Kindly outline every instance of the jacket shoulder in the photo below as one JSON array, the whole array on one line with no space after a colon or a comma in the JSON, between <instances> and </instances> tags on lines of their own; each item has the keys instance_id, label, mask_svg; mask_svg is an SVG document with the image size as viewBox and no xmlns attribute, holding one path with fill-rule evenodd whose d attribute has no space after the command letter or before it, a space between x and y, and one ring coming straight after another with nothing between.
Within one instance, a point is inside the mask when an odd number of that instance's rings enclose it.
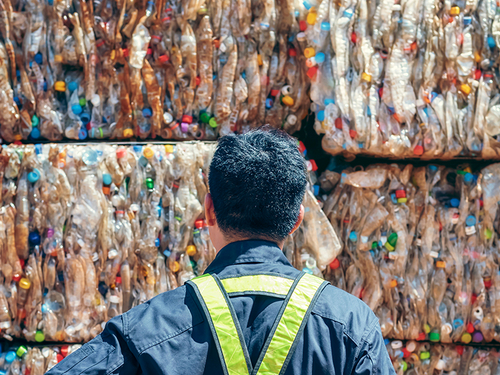
<instances>
[{"instance_id":1,"label":"jacket shoulder","mask_svg":"<svg viewBox=\"0 0 500 375\"><path fill-rule=\"evenodd\" d=\"M317 301L312 310L312 313L341 324L344 332L356 345L359 345L365 337L373 328L376 323L378 323L378 319L370 308L362 301L358 298L338 288L328 284L321 293Z\"/></svg>"},{"instance_id":2,"label":"jacket shoulder","mask_svg":"<svg viewBox=\"0 0 500 375\"><path fill-rule=\"evenodd\" d=\"M184 285L170 291L163 293L123 314L123 320L124 330L127 338L139 355L149 348L162 342L173 338L179 335L193 327L203 322L204 318L193 293L188 286Z\"/></svg>"}]
</instances>

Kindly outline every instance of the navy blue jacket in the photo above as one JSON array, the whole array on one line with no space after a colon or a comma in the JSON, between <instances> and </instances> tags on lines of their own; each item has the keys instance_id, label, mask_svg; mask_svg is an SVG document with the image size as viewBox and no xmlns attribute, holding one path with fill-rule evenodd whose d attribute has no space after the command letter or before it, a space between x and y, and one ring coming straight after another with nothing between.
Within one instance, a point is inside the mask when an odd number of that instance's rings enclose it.
<instances>
[{"instance_id":1,"label":"navy blue jacket","mask_svg":"<svg viewBox=\"0 0 500 375\"><path fill-rule=\"evenodd\" d=\"M191 286L186 285L162 294L122 315L110 320L101 334L70 355L49 371L47 375L70 374L109 374L132 375L138 374L173 375L223 374L221 364L207 321ZM386 349L377 318L367 305L355 297L329 284L320 294L284 375L299 374L362 375L375 374L396 375ZM268 273L295 278L299 273L288 261L281 250L273 243L253 240L232 243L221 250L205 272L217 274L221 279L243 275ZM282 299L265 296L245 295L231 298L254 366L282 303Z\"/></svg>"}]
</instances>

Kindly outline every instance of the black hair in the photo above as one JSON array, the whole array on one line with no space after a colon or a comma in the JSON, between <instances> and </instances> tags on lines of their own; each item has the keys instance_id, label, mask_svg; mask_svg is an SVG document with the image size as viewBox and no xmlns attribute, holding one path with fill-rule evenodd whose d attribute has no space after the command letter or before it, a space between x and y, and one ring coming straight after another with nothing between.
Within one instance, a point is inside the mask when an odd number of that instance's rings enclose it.
<instances>
[{"instance_id":1,"label":"black hair","mask_svg":"<svg viewBox=\"0 0 500 375\"><path fill-rule=\"evenodd\" d=\"M213 201L217 223L225 235L263 238L279 242L284 240L293 228L298 218L306 186L306 172L305 161L298 149L297 141L286 133L268 126L265 126L240 135L230 135L220 138L210 166L209 179L209 186Z\"/></svg>"}]
</instances>

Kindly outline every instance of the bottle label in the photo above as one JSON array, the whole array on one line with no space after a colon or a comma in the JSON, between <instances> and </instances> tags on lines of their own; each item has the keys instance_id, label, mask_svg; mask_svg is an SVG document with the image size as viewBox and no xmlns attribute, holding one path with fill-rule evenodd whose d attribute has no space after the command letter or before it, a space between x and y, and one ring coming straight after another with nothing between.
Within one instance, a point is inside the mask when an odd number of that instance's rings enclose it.
<instances>
[{"instance_id":1,"label":"bottle label","mask_svg":"<svg viewBox=\"0 0 500 375\"><path fill-rule=\"evenodd\" d=\"M433 258L438 258L439 255L438 252L434 251L432 251L428 254Z\"/></svg>"},{"instance_id":2,"label":"bottle label","mask_svg":"<svg viewBox=\"0 0 500 375\"><path fill-rule=\"evenodd\" d=\"M469 226L465 228L465 232L468 236L472 235L476 233L476 229L475 226Z\"/></svg>"}]
</instances>

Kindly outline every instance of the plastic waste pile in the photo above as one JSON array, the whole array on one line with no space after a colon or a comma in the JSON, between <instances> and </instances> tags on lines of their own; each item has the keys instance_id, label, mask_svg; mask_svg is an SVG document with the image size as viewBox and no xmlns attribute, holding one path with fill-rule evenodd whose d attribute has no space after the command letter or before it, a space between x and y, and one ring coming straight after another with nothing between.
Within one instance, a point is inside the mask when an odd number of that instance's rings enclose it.
<instances>
[{"instance_id":1,"label":"plastic waste pile","mask_svg":"<svg viewBox=\"0 0 500 375\"><path fill-rule=\"evenodd\" d=\"M324 273L326 279L363 300L378 315L384 337L406 340L427 340L445 343L457 342L468 343L500 341L500 281L498 249L499 219L497 204L500 200L500 164L493 164L481 170L474 171L465 165L455 168L433 165L415 168L411 165L377 164L365 168L347 168L340 174L329 169L318 178L317 197L343 244L342 252L329 266Z\"/></svg>"},{"instance_id":2,"label":"plastic waste pile","mask_svg":"<svg viewBox=\"0 0 500 375\"><path fill-rule=\"evenodd\" d=\"M297 39L302 39L307 74L311 79L310 95L316 118L315 128L318 133L324 133L323 146L330 153L363 154L397 158L450 159L457 155L482 157L486 159L499 158L500 112L498 89L498 61L500 41L500 7L495 1L472 1L436 2L432 0L396 1L381 0L376 2L366 0L337 2L322 0L304 0L303 4L307 10L299 15L301 33L297 34Z\"/></svg>"},{"instance_id":3,"label":"plastic waste pile","mask_svg":"<svg viewBox=\"0 0 500 375\"><path fill-rule=\"evenodd\" d=\"M451 375L468 374L497 374L500 369L499 364L500 354L497 348L491 348L455 345L432 345L429 343L419 343L415 341L409 341L404 343L398 340L390 342L386 340L387 348L397 374L399 375L406 374L447 374Z\"/></svg>"},{"instance_id":4,"label":"plastic waste pile","mask_svg":"<svg viewBox=\"0 0 500 375\"><path fill-rule=\"evenodd\" d=\"M43 145L19 147L4 147L0 154L0 179L3 183L0 214L0 336L8 339L21 338L36 342L49 341L83 342L98 335L107 320L163 292L173 288L205 270L215 255L215 250L209 240L208 228L204 220L203 202L207 191L207 172L215 144L192 144L120 147L107 145L89 146L71 146Z\"/></svg>"},{"instance_id":5,"label":"plastic waste pile","mask_svg":"<svg viewBox=\"0 0 500 375\"><path fill-rule=\"evenodd\" d=\"M257 6L248 1L234 2L225 0L116 2L105 0L84 1L38 1L0 0L0 135L6 142L45 139L53 141L65 138L78 140L103 138L210 139L236 131L243 131L267 123L294 133L309 110L310 104L302 44L296 36L299 31L299 19L306 10L302 5L287 1L268 1Z\"/></svg>"}]
</instances>

